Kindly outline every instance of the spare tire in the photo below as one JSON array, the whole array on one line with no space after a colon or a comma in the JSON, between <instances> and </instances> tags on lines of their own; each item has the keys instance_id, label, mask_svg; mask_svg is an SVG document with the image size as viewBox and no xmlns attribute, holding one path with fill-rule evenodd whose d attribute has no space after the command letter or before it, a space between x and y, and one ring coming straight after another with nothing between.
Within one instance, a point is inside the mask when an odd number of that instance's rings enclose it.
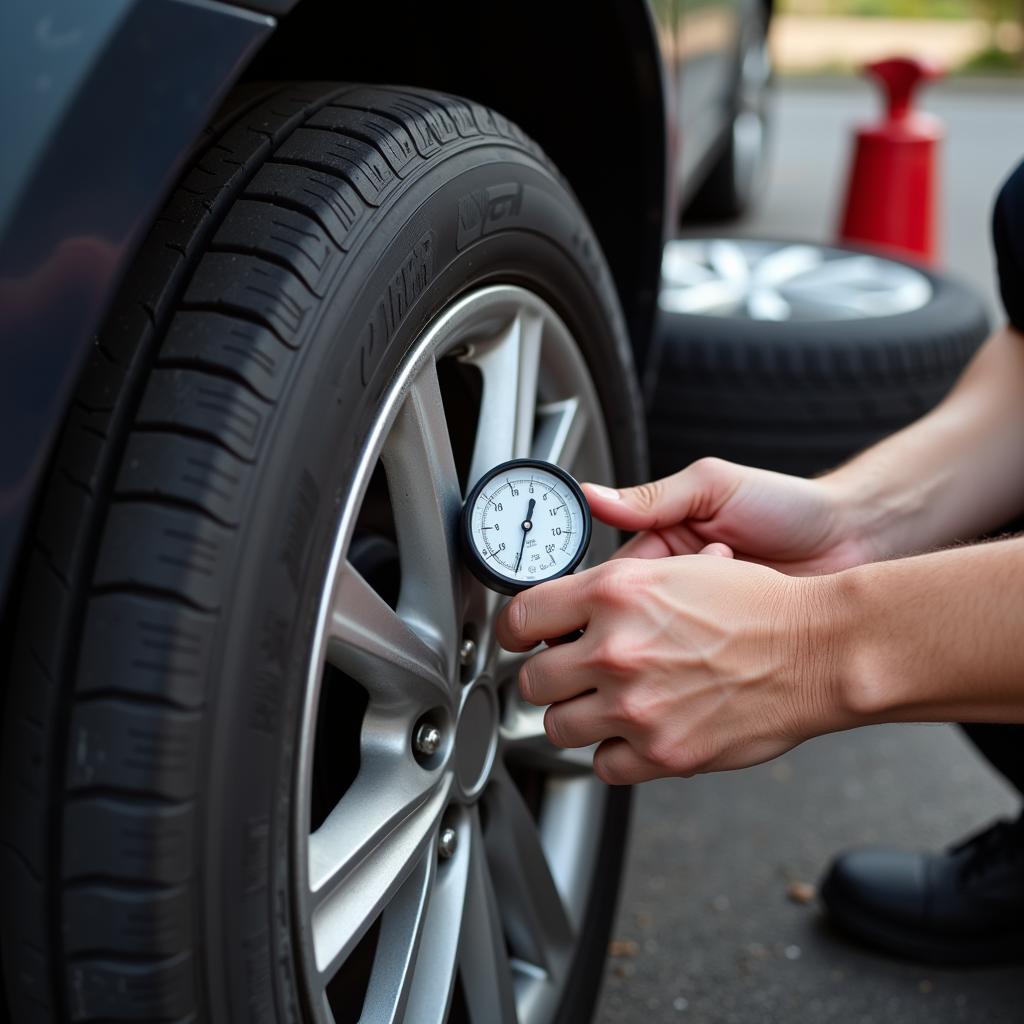
<instances>
[{"instance_id":1,"label":"spare tire","mask_svg":"<svg viewBox=\"0 0 1024 1024\"><path fill-rule=\"evenodd\" d=\"M988 332L987 315L978 297L960 283L921 267L861 251L792 242L694 238L670 242L664 252L659 325L646 379L652 468L660 477L706 455L736 462L801 475L819 474L925 413L945 395Z\"/></svg>"}]
</instances>

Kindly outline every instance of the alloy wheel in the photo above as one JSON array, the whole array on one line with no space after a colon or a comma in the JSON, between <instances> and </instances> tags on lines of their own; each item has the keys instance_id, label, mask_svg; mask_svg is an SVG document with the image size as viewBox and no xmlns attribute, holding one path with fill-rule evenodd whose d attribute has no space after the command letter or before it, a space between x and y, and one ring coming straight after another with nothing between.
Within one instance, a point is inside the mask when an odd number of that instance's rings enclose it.
<instances>
[{"instance_id":1,"label":"alloy wheel","mask_svg":"<svg viewBox=\"0 0 1024 1024\"><path fill-rule=\"evenodd\" d=\"M766 321L836 321L900 315L920 309L930 301L933 289L927 277L910 266L866 253L804 243L777 242L734 238L691 239L671 241L664 247L659 305L666 312Z\"/></svg>"},{"instance_id":2,"label":"alloy wheel","mask_svg":"<svg viewBox=\"0 0 1024 1024\"><path fill-rule=\"evenodd\" d=\"M592 750L558 751L545 739L542 711L519 700L515 680L522 658L504 654L493 640L493 623L505 599L486 590L460 567L456 526L464 493L485 470L509 458L529 456L556 462L582 478L611 479L613 471L601 410L587 367L566 325L543 299L519 287L491 285L460 298L435 318L412 348L381 400L351 486L344 495L331 562L326 573L305 695L294 802L293 859L300 950L311 1012L316 1021L344 1024L350 1020L543 1024L553 1019L563 995L591 889L607 791L591 774ZM615 548L615 533L596 524L588 563L602 561Z\"/></svg>"}]
</instances>

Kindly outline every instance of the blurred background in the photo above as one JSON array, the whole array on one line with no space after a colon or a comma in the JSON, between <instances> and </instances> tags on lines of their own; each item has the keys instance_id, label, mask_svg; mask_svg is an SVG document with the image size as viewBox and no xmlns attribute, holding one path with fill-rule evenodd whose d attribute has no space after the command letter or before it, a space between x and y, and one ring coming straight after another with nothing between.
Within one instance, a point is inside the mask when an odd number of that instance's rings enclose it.
<instances>
[{"instance_id":1,"label":"blurred background","mask_svg":"<svg viewBox=\"0 0 1024 1024\"><path fill-rule=\"evenodd\" d=\"M1024 5L1018 0L783 0L777 7L773 27L773 51L777 68L783 76L832 72L839 74L850 72L866 61L904 52L939 62L957 75L1018 75L1024 67Z\"/></svg>"},{"instance_id":2,"label":"blurred background","mask_svg":"<svg viewBox=\"0 0 1024 1024\"><path fill-rule=\"evenodd\" d=\"M867 842L939 849L997 817L1017 814L1017 799L952 726L883 726L814 740L770 764L746 772L653 783L636 790L631 854L597 1019L600 1024L683 1021L705 1024L773 1024L782 1022L1015 1024L1021 1020L1019 967L942 971L890 960L844 942L823 925L814 887L835 851ZM754 214L739 224L703 225L689 233L834 241L855 125L878 120L882 107L876 88L856 72L864 62L895 55L929 58L948 68L947 78L920 91L919 106L944 120L946 131L940 162L942 267L979 291L995 324L1000 315L989 234L991 207L1000 182L1024 155L1024 5L1014 0L780 0L770 34L776 76L768 189Z\"/></svg>"},{"instance_id":3,"label":"blurred background","mask_svg":"<svg viewBox=\"0 0 1024 1024\"><path fill-rule=\"evenodd\" d=\"M780 0L771 25L771 52L776 75L768 188L755 213L741 224L716 225L700 232L834 240L855 125L880 120L883 105L879 91L858 72L865 63L900 54L933 61L947 72L942 80L919 89L917 106L943 120L946 132L940 163L942 264L982 293L994 318L999 310L989 236L989 220L997 186L1024 155L1024 0Z\"/></svg>"}]
</instances>

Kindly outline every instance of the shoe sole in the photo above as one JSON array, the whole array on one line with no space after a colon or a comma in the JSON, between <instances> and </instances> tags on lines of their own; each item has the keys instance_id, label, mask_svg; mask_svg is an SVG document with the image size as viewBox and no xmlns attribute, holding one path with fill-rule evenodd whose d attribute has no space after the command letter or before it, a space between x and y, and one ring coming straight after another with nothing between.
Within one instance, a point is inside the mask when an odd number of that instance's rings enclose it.
<instances>
[{"instance_id":1,"label":"shoe sole","mask_svg":"<svg viewBox=\"0 0 1024 1024\"><path fill-rule=\"evenodd\" d=\"M881 921L851 906L843 898L837 898L829 878L824 884L820 894L831 920L841 929L869 946L901 958L926 963L950 966L975 966L1019 962L1024 960L1024 931L973 936L969 939L945 937L932 931L922 931Z\"/></svg>"}]
</instances>

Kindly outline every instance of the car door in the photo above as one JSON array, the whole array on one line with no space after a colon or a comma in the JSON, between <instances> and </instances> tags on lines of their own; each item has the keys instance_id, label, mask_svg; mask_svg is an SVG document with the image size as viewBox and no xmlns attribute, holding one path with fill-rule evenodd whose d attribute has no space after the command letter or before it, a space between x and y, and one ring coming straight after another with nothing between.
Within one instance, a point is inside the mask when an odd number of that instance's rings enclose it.
<instances>
[{"instance_id":1,"label":"car door","mask_svg":"<svg viewBox=\"0 0 1024 1024\"><path fill-rule=\"evenodd\" d=\"M677 181L684 198L692 194L731 118L735 65L742 10L741 0L673 0L675 27L675 98L681 136Z\"/></svg>"}]
</instances>

